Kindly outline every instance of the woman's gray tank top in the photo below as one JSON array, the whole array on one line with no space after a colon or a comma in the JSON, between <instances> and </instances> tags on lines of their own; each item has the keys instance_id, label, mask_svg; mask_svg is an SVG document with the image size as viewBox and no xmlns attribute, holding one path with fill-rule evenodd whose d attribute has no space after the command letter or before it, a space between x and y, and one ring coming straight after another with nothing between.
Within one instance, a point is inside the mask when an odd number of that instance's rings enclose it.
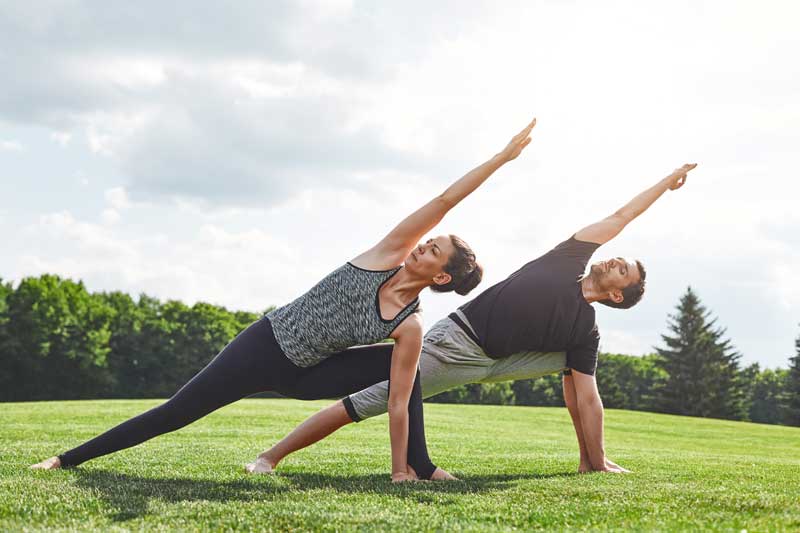
<instances>
[{"instance_id":1,"label":"woman's gray tank top","mask_svg":"<svg viewBox=\"0 0 800 533\"><path fill-rule=\"evenodd\" d=\"M323 279L306 293L290 303L266 314L272 325L276 340L287 357L297 366L308 367L315 365L335 353L353 346L376 343L388 337L403 320L418 309L419 301L417 297L391 320L383 320L379 307L379 288L402 268L396 267L386 271L369 271L347 263Z\"/></svg>"}]
</instances>

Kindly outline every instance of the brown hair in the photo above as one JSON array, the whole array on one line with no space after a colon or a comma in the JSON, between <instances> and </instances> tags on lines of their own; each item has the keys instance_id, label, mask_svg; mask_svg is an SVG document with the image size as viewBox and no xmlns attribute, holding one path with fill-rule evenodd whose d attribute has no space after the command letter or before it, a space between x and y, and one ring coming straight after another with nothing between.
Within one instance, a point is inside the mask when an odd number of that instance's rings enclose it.
<instances>
[{"instance_id":1,"label":"brown hair","mask_svg":"<svg viewBox=\"0 0 800 533\"><path fill-rule=\"evenodd\" d=\"M622 290L623 298L621 302L617 303L610 299L602 300L598 302L613 308L624 309L629 309L639 302L644 294L646 282L646 271L642 263L638 260L635 261L640 274L640 281L629 285Z\"/></svg>"},{"instance_id":2,"label":"brown hair","mask_svg":"<svg viewBox=\"0 0 800 533\"><path fill-rule=\"evenodd\" d=\"M429 288L436 292L449 292L454 291L460 295L466 295L479 284L482 279L483 269L477 262L473 251L465 241L454 235L448 235L455 249L445 266L444 271L451 275L451 280L447 284L439 285L433 285Z\"/></svg>"}]
</instances>

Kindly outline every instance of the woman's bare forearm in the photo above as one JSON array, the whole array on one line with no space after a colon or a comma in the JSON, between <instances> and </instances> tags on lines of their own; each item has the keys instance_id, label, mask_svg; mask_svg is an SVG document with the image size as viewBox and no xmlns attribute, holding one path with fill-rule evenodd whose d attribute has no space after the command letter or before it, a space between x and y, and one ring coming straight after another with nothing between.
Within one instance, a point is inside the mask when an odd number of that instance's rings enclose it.
<instances>
[{"instance_id":1,"label":"woman's bare forearm","mask_svg":"<svg viewBox=\"0 0 800 533\"><path fill-rule=\"evenodd\" d=\"M473 192L481 185L496 171L508 161L501 152L480 165L471 170L454 183L447 188L440 196L446 207L449 210Z\"/></svg>"},{"instance_id":2,"label":"woman's bare forearm","mask_svg":"<svg viewBox=\"0 0 800 533\"><path fill-rule=\"evenodd\" d=\"M407 473L407 447L409 426L408 419L407 405L404 407L394 407L389 410L389 425L391 446L392 466L392 474Z\"/></svg>"}]
</instances>

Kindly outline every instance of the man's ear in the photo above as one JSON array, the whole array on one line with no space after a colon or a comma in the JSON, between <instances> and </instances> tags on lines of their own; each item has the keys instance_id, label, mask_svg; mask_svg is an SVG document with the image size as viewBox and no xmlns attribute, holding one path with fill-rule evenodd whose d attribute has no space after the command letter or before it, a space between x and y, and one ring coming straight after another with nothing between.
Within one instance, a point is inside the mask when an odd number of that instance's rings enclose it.
<instances>
[{"instance_id":1,"label":"man's ear","mask_svg":"<svg viewBox=\"0 0 800 533\"><path fill-rule=\"evenodd\" d=\"M622 291L618 289L614 289L614 290L608 292L608 299L609 299L615 303L618 304L623 302L624 298Z\"/></svg>"},{"instance_id":2,"label":"man's ear","mask_svg":"<svg viewBox=\"0 0 800 533\"><path fill-rule=\"evenodd\" d=\"M445 285L452 280L452 276L446 272L442 272L434 276L433 280L436 285Z\"/></svg>"}]
</instances>

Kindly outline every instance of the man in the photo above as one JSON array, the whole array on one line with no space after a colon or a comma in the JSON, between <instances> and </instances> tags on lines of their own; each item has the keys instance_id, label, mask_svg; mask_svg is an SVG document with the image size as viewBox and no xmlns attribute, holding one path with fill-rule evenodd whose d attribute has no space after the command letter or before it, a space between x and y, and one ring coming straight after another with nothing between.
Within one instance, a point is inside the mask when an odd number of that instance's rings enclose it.
<instances>
[{"instance_id":1,"label":"man","mask_svg":"<svg viewBox=\"0 0 800 533\"><path fill-rule=\"evenodd\" d=\"M584 273L591 256L598 247L612 239L667 191L680 189L695 164L686 164L640 194L612 215L581 230L546 254L530 262L435 324L425 336L420 362L422 393L426 398L464 384L534 378L563 370L564 400L572 419L580 450L579 472L597 471L619 473L628 472L605 456L603 433L603 406L595 381L599 335L592 303L598 302L616 308L628 309L640 300L644 292L646 271L641 263L619 257L593 263L588 272ZM246 467L249 472L271 472L286 455L320 440L346 424L386 412L389 382L382 382L343 399L306 420L289 435ZM354 350L391 350L391 345L375 345ZM432 479L453 479L447 472L437 469Z\"/></svg>"}]
</instances>

